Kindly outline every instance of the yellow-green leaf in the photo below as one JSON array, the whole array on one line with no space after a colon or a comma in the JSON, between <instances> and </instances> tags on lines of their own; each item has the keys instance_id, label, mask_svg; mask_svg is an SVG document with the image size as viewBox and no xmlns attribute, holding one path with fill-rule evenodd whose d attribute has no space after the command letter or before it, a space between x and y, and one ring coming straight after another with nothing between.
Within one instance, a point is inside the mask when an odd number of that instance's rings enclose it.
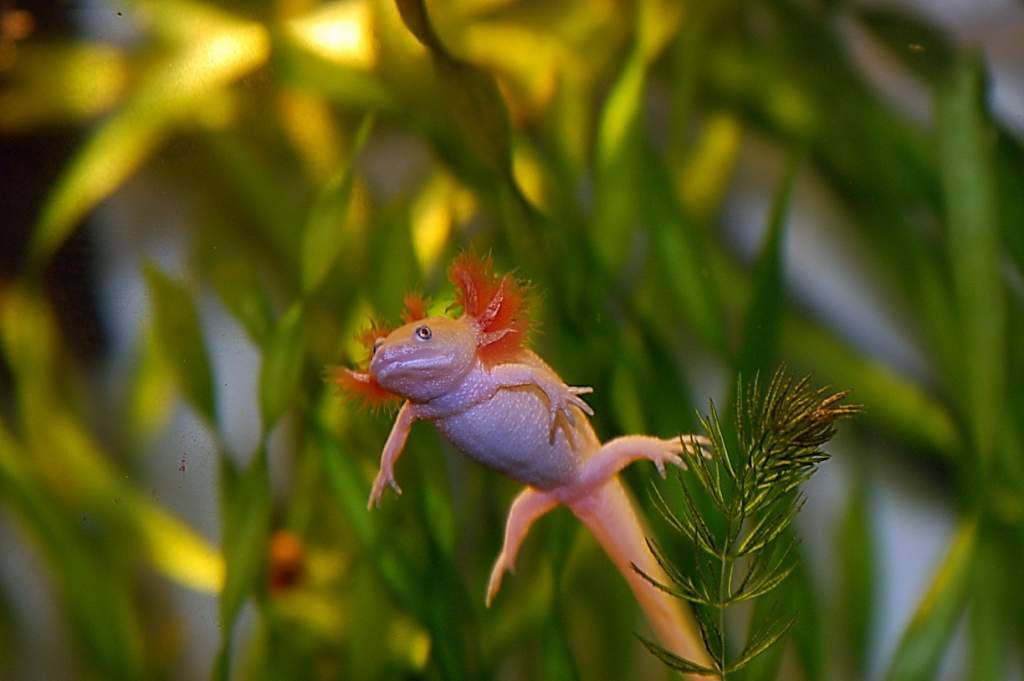
<instances>
[{"instance_id":1,"label":"yellow-green leaf","mask_svg":"<svg viewBox=\"0 0 1024 681\"><path fill-rule=\"evenodd\" d=\"M191 295L183 285L150 264L145 267L144 273L152 300L157 338L167 363L174 368L180 385L188 401L207 421L212 426L217 424L216 410L212 372L197 312Z\"/></svg>"},{"instance_id":2,"label":"yellow-green leaf","mask_svg":"<svg viewBox=\"0 0 1024 681\"><path fill-rule=\"evenodd\" d=\"M31 262L41 266L94 206L109 195L141 165L168 133L171 127L201 111L204 98L265 62L269 53L269 41L265 29L257 23L237 21L218 26L218 30L206 32L165 58L158 60L152 70L143 76L139 85L124 106L103 123L76 154L64 171L44 205L31 245Z\"/></svg>"},{"instance_id":3,"label":"yellow-green leaf","mask_svg":"<svg viewBox=\"0 0 1024 681\"><path fill-rule=\"evenodd\" d=\"M292 401L301 380L305 351L305 319L303 307L297 302L282 318L265 352L260 377L260 405L264 431L269 432L282 414Z\"/></svg>"},{"instance_id":4,"label":"yellow-green leaf","mask_svg":"<svg viewBox=\"0 0 1024 681\"><path fill-rule=\"evenodd\" d=\"M351 230L346 229L353 183L353 167L354 161L373 128L373 116L367 116L359 126L349 158L323 188L307 220L302 242L302 286L306 293L316 290L324 280L346 243L345 237L350 235Z\"/></svg>"},{"instance_id":5,"label":"yellow-green leaf","mask_svg":"<svg viewBox=\"0 0 1024 681\"><path fill-rule=\"evenodd\" d=\"M889 666L885 681L929 681L934 678L953 631L963 612L966 599L973 554L977 537L977 521L972 517L960 521L948 551L916 609Z\"/></svg>"},{"instance_id":6,"label":"yellow-green leaf","mask_svg":"<svg viewBox=\"0 0 1024 681\"><path fill-rule=\"evenodd\" d=\"M270 492L266 450L261 446L249 467L230 487L226 487L224 534L224 552L227 570L220 601L220 614L222 638L217 664L217 678L230 679L231 644L234 625L243 603L254 589L263 570L267 551L270 517Z\"/></svg>"}]
</instances>

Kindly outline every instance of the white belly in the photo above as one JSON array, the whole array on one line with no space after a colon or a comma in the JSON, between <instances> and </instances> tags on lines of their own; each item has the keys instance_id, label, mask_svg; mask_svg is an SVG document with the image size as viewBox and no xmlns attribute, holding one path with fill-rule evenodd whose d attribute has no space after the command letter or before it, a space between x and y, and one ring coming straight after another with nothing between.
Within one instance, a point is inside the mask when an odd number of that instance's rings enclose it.
<instances>
[{"instance_id":1,"label":"white belly","mask_svg":"<svg viewBox=\"0 0 1024 681\"><path fill-rule=\"evenodd\" d=\"M569 483L575 479L579 466L599 445L586 416L573 407L578 426L572 432L575 448L569 442L564 428L559 425L553 444L549 439L549 417L546 401L536 389L523 387L499 390L493 397L461 413L435 420L437 427L458 449L470 457L523 483L541 489L548 489Z\"/></svg>"}]
</instances>

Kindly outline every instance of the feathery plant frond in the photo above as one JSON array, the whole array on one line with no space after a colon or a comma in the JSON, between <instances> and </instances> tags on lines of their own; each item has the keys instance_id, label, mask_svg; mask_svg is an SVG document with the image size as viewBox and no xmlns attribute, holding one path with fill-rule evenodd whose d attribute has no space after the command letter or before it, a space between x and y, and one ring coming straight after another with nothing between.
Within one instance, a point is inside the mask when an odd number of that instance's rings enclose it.
<instances>
[{"instance_id":1,"label":"feathery plant frond","mask_svg":"<svg viewBox=\"0 0 1024 681\"><path fill-rule=\"evenodd\" d=\"M700 421L711 442L711 457L702 455L694 440L687 460L699 493L682 481L683 506L677 512L654 487L654 503L673 529L682 534L695 547L696 563L691 571L682 570L654 540L648 544L672 584L665 584L638 570L641 575L663 590L691 603L712 665L708 667L676 656L650 640L642 639L648 649L669 666L681 672L703 674L724 680L781 640L795 620L795 616L780 612L753 621L746 643L738 654L730 656L726 638L725 612L740 602L762 598L781 585L796 567L796 536L787 530L806 500L800 487L829 456L822 448L834 435L836 420L859 413L861 406L841 404L847 392L829 394L826 388L812 389L809 376L795 381L779 368L765 387L757 376L746 386L741 377L737 389L734 441L729 439L714 403ZM706 497L716 518L706 518L698 495Z\"/></svg>"}]
</instances>

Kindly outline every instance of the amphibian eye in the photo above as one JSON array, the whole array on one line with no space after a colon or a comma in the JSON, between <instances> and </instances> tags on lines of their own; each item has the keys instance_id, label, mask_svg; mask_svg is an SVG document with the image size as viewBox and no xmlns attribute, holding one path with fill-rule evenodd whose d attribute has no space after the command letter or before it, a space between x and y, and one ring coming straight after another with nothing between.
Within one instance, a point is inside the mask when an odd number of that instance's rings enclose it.
<instances>
[{"instance_id":1,"label":"amphibian eye","mask_svg":"<svg viewBox=\"0 0 1024 681\"><path fill-rule=\"evenodd\" d=\"M415 333L416 337L422 340L429 340L432 336L432 331L428 326L424 325L416 328Z\"/></svg>"},{"instance_id":2,"label":"amphibian eye","mask_svg":"<svg viewBox=\"0 0 1024 681\"><path fill-rule=\"evenodd\" d=\"M374 356L378 350L382 345L384 341L384 338L378 338L374 341L370 356Z\"/></svg>"}]
</instances>

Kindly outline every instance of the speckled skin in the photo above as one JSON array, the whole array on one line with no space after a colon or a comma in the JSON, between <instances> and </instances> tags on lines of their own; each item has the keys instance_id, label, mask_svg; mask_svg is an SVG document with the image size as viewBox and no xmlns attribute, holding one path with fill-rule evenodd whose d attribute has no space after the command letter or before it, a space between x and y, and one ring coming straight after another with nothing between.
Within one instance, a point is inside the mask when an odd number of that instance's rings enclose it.
<instances>
[{"instance_id":1,"label":"speckled skin","mask_svg":"<svg viewBox=\"0 0 1024 681\"><path fill-rule=\"evenodd\" d=\"M638 459L652 460L663 475L666 462L682 466L683 439L661 439L644 436L626 436L601 445L587 417L591 410L578 396L590 389L568 387L555 372L534 353L523 348L498 365L486 366L476 354L477 332L470 318L431 317L402 326L377 343L369 371L382 387L406 399L382 453L380 469L368 505L377 506L387 485L401 493L392 473L414 420L429 420L464 454L527 485L510 508L504 545L493 569L487 595L488 606L499 589L504 572L513 570L515 556L532 523L560 503L566 505L587 526L626 579L663 644L677 654L699 662L709 662L692 621L673 598L651 586L631 568L634 564L662 583L669 581L646 547L646 531L617 476L622 467ZM707 440L689 437L686 447L696 449Z\"/></svg>"},{"instance_id":2,"label":"speckled skin","mask_svg":"<svg viewBox=\"0 0 1024 681\"><path fill-rule=\"evenodd\" d=\"M456 448L472 458L524 484L543 490L569 485L577 478L582 463L601 447L588 419L577 406L570 406L572 417L559 416L552 440L549 404L542 391L532 386L520 386L497 389L488 397L449 416L434 419L434 423ZM561 384L561 379L534 353L524 349L516 361L532 366L552 381ZM474 369L474 373L487 371L481 366ZM482 380L474 376L471 380Z\"/></svg>"}]
</instances>

